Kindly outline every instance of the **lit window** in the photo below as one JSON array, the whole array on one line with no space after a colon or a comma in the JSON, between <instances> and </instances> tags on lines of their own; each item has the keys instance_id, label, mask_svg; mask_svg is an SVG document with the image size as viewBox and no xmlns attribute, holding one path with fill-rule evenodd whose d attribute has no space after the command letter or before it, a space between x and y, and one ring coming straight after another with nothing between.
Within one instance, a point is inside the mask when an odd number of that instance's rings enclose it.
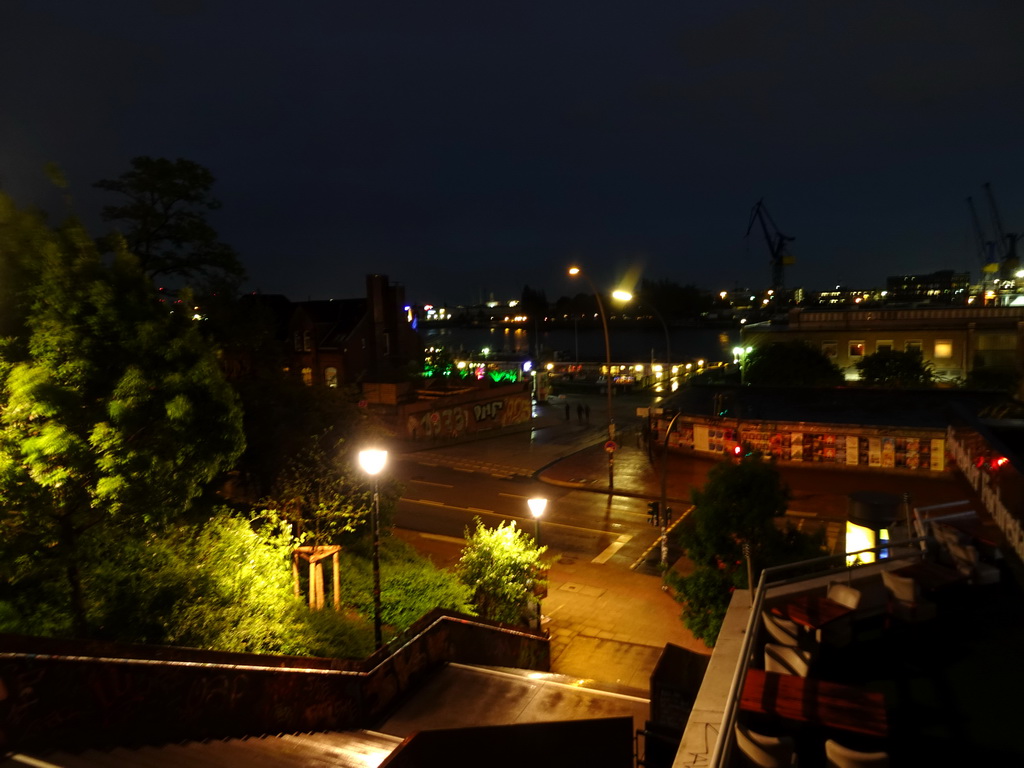
<instances>
[{"instance_id":1,"label":"lit window","mask_svg":"<svg viewBox=\"0 0 1024 768\"><path fill-rule=\"evenodd\" d=\"M952 340L936 340L934 347L934 358L939 359L947 359L953 357L953 344Z\"/></svg>"},{"instance_id":2,"label":"lit window","mask_svg":"<svg viewBox=\"0 0 1024 768\"><path fill-rule=\"evenodd\" d=\"M892 340L880 340L876 342L876 352L890 352L894 349L894 345Z\"/></svg>"},{"instance_id":3,"label":"lit window","mask_svg":"<svg viewBox=\"0 0 1024 768\"><path fill-rule=\"evenodd\" d=\"M312 386L313 380L312 371L312 367L304 367L301 371L302 381L304 385L308 386Z\"/></svg>"},{"instance_id":4,"label":"lit window","mask_svg":"<svg viewBox=\"0 0 1024 768\"><path fill-rule=\"evenodd\" d=\"M338 388L338 380L337 369L334 367L327 367L324 372L325 381L325 385L330 388Z\"/></svg>"},{"instance_id":5,"label":"lit window","mask_svg":"<svg viewBox=\"0 0 1024 768\"><path fill-rule=\"evenodd\" d=\"M311 351L311 337L309 331L303 331L303 351Z\"/></svg>"},{"instance_id":6,"label":"lit window","mask_svg":"<svg viewBox=\"0 0 1024 768\"><path fill-rule=\"evenodd\" d=\"M860 358L864 356L865 352L865 343L862 341L851 341L849 344L849 357L854 358Z\"/></svg>"}]
</instances>

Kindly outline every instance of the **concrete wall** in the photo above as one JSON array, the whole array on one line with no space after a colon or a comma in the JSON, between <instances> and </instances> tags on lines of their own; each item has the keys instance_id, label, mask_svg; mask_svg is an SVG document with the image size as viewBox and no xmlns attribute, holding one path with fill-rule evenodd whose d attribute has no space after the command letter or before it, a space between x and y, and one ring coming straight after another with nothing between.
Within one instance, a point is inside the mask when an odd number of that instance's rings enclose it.
<instances>
[{"instance_id":1,"label":"concrete wall","mask_svg":"<svg viewBox=\"0 0 1024 768\"><path fill-rule=\"evenodd\" d=\"M426 615L388 649L365 660L340 660L224 653L0 635L0 750L51 747L77 748L157 744L175 741L287 732L367 728L382 719L399 700L445 662L506 666L547 671L550 667L548 638L442 610Z\"/></svg>"}]
</instances>

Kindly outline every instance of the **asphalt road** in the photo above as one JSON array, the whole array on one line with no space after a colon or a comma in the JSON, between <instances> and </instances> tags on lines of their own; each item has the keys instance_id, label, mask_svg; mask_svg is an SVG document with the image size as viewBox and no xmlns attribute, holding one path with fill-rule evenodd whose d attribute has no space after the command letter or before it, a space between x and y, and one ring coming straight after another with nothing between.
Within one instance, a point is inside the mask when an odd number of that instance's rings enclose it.
<instances>
[{"instance_id":1,"label":"asphalt road","mask_svg":"<svg viewBox=\"0 0 1024 768\"><path fill-rule=\"evenodd\" d=\"M395 463L395 475L406 487L395 514L395 523L398 527L439 535L461 538L477 516L487 525L497 525L501 520L512 521L532 534L536 531L536 523L527 506L527 499L541 495L549 500L541 524L541 543L557 550L576 553L589 558L614 558L617 564L630 565L657 540L658 531L647 523L647 504L640 499L572 490L522 478L503 478L407 460Z\"/></svg>"}]
</instances>

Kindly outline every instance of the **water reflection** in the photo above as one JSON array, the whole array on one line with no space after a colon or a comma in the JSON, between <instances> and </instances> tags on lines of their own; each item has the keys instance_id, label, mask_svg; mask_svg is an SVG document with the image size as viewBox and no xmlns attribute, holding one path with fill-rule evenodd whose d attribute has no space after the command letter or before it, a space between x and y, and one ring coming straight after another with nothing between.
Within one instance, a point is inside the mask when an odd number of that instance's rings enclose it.
<instances>
[{"instance_id":1,"label":"water reflection","mask_svg":"<svg viewBox=\"0 0 1024 768\"><path fill-rule=\"evenodd\" d=\"M485 347L495 354L522 356L555 356L561 360L601 361L605 359L604 337L600 330L591 328L542 330L536 340L529 330L522 328L431 328L424 330L421 325L421 333L427 346L445 346L453 354L478 355ZM672 329L670 338L673 361L704 359L710 362L727 362L732 360L732 348L740 343L740 329ZM611 357L617 361L631 361L662 362L666 360L665 335L661 331L622 329L617 327L610 335Z\"/></svg>"}]
</instances>

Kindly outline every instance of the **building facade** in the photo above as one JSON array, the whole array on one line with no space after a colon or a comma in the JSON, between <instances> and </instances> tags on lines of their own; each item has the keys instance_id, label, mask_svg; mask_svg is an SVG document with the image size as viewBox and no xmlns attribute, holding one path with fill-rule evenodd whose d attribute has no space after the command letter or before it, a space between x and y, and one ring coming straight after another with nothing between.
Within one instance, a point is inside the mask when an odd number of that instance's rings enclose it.
<instances>
[{"instance_id":1,"label":"building facade","mask_svg":"<svg viewBox=\"0 0 1024 768\"><path fill-rule=\"evenodd\" d=\"M824 353L842 370L847 379L859 378L855 365L866 356L888 349L898 351L919 350L939 380L957 381L982 368L993 370L1012 370L1019 374L1024 356L1024 307L922 307L892 308L878 307L831 310L793 308L782 322L757 323L742 328L743 345L750 347L793 340L801 340Z\"/></svg>"}]
</instances>

